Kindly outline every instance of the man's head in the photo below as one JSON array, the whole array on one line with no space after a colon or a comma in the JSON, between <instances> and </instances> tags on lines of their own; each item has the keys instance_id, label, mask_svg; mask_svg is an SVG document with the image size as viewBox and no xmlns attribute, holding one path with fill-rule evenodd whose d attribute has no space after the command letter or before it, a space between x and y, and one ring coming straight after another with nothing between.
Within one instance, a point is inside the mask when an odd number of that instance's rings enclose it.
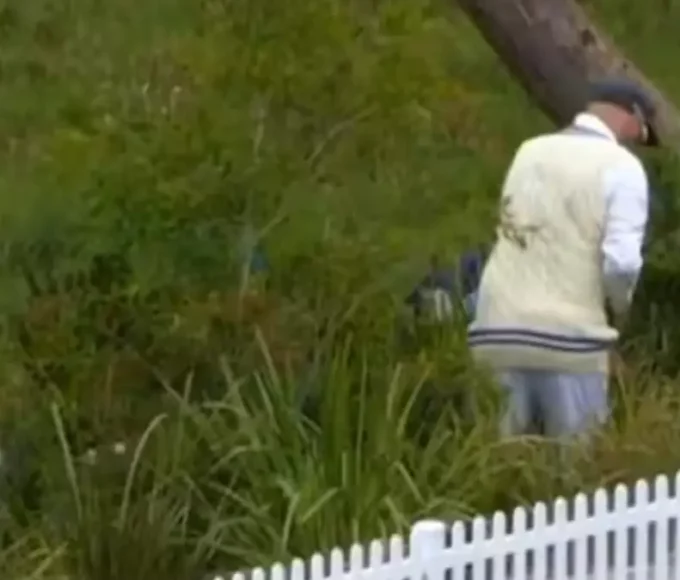
<instances>
[{"instance_id":1,"label":"man's head","mask_svg":"<svg viewBox=\"0 0 680 580\"><path fill-rule=\"evenodd\" d=\"M635 143L655 147L658 143L658 137L654 127L656 108L652 100L642 88L630 81L623 79L597 81L591 85L587 110L605 122L616 135L618 140L625 143Z\"/></svg>"}]
</instances>

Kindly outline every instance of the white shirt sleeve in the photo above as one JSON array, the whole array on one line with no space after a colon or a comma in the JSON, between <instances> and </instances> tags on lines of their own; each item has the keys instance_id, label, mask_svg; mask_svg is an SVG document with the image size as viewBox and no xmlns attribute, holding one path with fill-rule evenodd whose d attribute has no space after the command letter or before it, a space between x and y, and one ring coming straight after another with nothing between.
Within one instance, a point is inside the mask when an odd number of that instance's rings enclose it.
<instances>
[{"instance_id":1,"label":"white shirt sleeve","mask_svg":"<svg viewBox=\"0 0 680 580\"><path fill-rule=\"evenodd\" d=\"M605 191L606 213L602 244L604 288L606 296L615 314L625 313L629 308L643 264L642 247L648 219L649 207L648 181L642 164L632 155L628 161L605 172Z\"/></svg>"}]
</instances>

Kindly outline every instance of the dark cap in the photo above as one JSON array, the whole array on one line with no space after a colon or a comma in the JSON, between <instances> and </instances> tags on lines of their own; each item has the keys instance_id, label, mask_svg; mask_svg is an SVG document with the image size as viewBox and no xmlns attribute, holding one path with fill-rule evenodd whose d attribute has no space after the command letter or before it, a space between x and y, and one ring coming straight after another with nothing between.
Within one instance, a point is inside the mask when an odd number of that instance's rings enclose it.
<instances>
[{"instance_id":1,"label":"dark cap","mask_svg":"<svg viewBox=\"0 0 680 580\"><path fill-rule=\"evenodd\" d=\"M650 146L659 145L658 136L654 126L656 114L656 107L653 101L646 91L635 83L626 79L611 79L594 82L590 85L589 96L589 102L603 102L615 105L625 110L631 114L640 114L645 122L647 130L647 138L643 144Z\"/></svg>"}]
</instances>

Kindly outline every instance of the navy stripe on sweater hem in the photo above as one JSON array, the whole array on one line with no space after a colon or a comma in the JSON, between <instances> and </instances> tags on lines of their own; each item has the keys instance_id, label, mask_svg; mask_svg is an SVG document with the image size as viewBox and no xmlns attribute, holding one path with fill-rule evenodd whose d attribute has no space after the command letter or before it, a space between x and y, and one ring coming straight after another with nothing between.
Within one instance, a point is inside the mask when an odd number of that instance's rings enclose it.
<instances>
[{"instance_id":1,"label":"navy stripe on sweater hem","mask_svg":"<svg viewBox=\"0 0 680 580\"><path fill-rule=\"evenodd\" d=\"M469 331L469 338L517 337L521 340L523 337L574 345L588 345L604 347L612 344L616 341L605 340L591 337L582 337L531 330L524 328L510 328L483 328L473 329Z\"/></svg>"},{"instance_id":2,"label":"navy stripe on sweater hem","mask_svg":"<svg viewBox=\"0 0 680 580\"><path fill-rule=\"evenodd\" d=\"M600 353L606 352L608 345L604 344L593 345L583 344L558 344L540 341L535 339L516 337L470 337L468 341L470 347L483 346L507 346L530 347L539 349L579 354Z\"/></svg>"}]
</instances>

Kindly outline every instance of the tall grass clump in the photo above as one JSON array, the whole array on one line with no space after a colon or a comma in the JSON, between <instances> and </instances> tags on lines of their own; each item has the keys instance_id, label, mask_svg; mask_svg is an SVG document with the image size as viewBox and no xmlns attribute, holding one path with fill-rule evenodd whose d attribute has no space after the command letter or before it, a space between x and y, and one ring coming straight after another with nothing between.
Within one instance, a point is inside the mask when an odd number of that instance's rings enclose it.
<instances>
[{"instance_id":1,"label":"tall grass clump","mask_svg":"<svg viewBox=\"0 0 680 580\"><path fill-rule=\"evenodd\" d=\"M227 571L308 556L316 552L405 531L414 520L426 517L456 519L611 484L676 469L679 434L674 415L678 396L633 396L637 386L619 385L616 421L587 448L574 448L567 463L558 459L557 443L524 437L500 442L497 438L498 399L485 376L449 376L450 393L469 388L467 411L463 413L456 397L438 393L433 362L373 366L369 355L353 362L349 343L328 356L319 384L301 405L298 379L274 368L264 343L260 368L245 375L235 375L225 360L221 361L222 377L215 399L199 404L192 401L192 377L188 377L183 391L172 392L165 413L153 419L136 441L128 441L128 453L91 466L74 456L65 437L61 418L55 410L54 420L62 466L48 468L54 477L44 504L47 516L40 526L46 544L59 553L58 567L71 578L140 578L163 573L171 578L193 577L214 569ZM434 402L436 413L425 409Z\"/></svg>"},{"instance_id":2,"label":"tall grass clump","mask_svg":"<svg viewBox=\"0 0 680 580\"><path fill-rule=\"evenodd\" d=\"M94 466L80 463L70 449L59 413L54 415L63 461L62 477L52 485L54 496L45 501L53 510L48 538L56 545L68 546L60 563L72 577L139 578L162 574L178 579L213 569L231 570L268 561L283 560L406 530L415 518L433 516L455 518L493 509L501 499L499 480L513 476L503 444L489 444L496 429L493 410L497 403L485 379L465 386L475 388L477 404L488 409L472 423L463 421L454 405L440 400L439 412L422 425L423 406L433 399L430 365L373 366L369 357L352 362L349 345L333 353L306 405L297 399L299 382L273 368L268 350L262 345L262 368L244 376L235 375L223 360L222 396L202 404L191 403L191 378L183 392L172 393L167 412L153 420L127 455Z\"/></svg>"}]
</instances>

